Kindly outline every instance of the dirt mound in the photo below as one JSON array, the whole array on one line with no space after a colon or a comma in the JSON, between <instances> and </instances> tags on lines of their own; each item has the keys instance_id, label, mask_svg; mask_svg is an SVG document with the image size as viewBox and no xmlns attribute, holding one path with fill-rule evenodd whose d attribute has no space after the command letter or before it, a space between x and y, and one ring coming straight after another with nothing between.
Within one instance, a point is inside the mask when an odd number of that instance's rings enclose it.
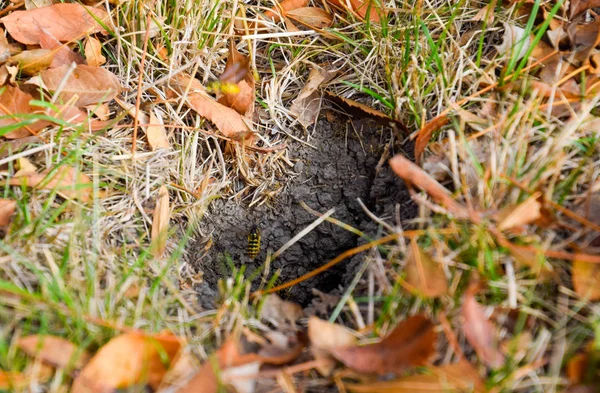
<instances>
[{"instance_id":1,"label":"dirt mound","mask_svg":"<svg viewBox=\"0 0 600 393\"><path fill-rule=\"evenodd\" d=\"M206 239L201 239L190 249L190 264L203 272L203 282L195 287L198 292L201 305L207 308L213 307L218 279L230 276L229 259L236 265L246 264L246 274L249 278L264 262L267 250L276 251L291 238L316 219L300 205L301 200L311 208L322 213L334 207L334 217L371 235L376 235L378 227L364 212L358 203L357 197L377 216L389 220L393 217L396 204L400 204L401 219L407 219L416 216L416 207L412 202L404 185L391 171L386 160L402 148L399 142L390 144L390 140L399 141L391 129L358 120L350 122L343 118L338 122L319 121L311 143L319 148L317 150L299 143L289 145L292 157L299 159L294 169L300 174L291 183L284 194L279 196L274 207L261 206L256 208L249 208L233 200L218 200L211 205L209 217L202 223L202 232L211 236L214 244L209 253L198 260ZM324 222L272 262L270 273L281 270L280 281L284 282L298 277L324 264L344 251L358 245L358 237L335 225ZM327 293L347 284L354 274L350 261L345 261L334 268L287 291L286 297L306 306L312 298L312 287ZM262 230L261 251L253 262L247 255L247 236L254 224ZM259 273L252 286L258 288L261 278Z\"/></svg>"}]
</instances>

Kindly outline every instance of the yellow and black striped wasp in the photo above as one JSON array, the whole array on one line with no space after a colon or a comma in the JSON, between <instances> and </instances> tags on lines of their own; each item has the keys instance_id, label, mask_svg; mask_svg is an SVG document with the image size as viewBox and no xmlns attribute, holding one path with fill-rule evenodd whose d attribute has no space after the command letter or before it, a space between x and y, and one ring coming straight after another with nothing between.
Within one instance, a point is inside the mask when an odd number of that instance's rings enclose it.
<instances>
[{"instance_id":1,"label":"yellow and black striped wasp","mask_svg":"<svg viewBox=\"0 0 600 393\"><path fill-rule=\"evenodd\" d=\"M250 231L248 238L247 252L250 259L254 260L257 256L260 251L261 236L261 232L258 226L253 226Z\"/></svg>"}]
</instances>

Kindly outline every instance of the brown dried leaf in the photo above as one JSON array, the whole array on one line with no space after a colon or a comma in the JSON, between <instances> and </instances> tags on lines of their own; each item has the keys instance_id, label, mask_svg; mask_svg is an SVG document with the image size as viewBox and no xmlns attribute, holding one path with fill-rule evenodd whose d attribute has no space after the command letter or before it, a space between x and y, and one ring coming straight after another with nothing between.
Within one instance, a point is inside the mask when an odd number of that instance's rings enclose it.
<instances>
[{"instance_id":1,"label":"brown dried leaf","mask_svg":"<svg viewBox=\"0 0 600 393\"><path fill-rule=\"evenodd\" d=\"M350 7L348 7L346 0L327 0L327 2L337 8L346 10L364 20L368 17L371 22L379 23L382 17L387 16L387 10L382 7L383 2L380 0L348 0Z\"/></svg>"},{"instance_id":2,"label":"brown dried leaf","mask_svg":"<svg viewBox=\"0 0 600 393\"><path fill-rule=\"evenodd\" d=\"M27 124L1 135L9 139L15 139L27 137L38 132L49 125L50 123L46 121L34 120L21 120L22 115L37 113L41 113L41 110L30 106L29 103L34 98L29 94L24 92L17 87L11 86L6 86L0 96L0 116L5 117L0 119L0 127L5 127L23 122Z\"/></svg>"},{"instance_id":3,"label":"brown dried leaf","mask_svg":"<svg viewBox=\"0 0 600 393\"><path fill-rule=\"evenodd\" d=\"M279 10L283 11L284 15L288 12L295 9L304 7L308 7L309 0L284 0L279 3L278 7L273 7L272 9L265 12L265 16L270 19L276 22L280 21L282 16L279 11Z\"/></svg>"},{"instance_id":4,"label":"brown dried leaf","mask_svg":"<svg viewBox=\"0 0 600 393\"><path fill-rule=\"evenodd\" d=\"M70 69L70 65L65 65L60 67L46 70L41 72L40 75L30 79L27 83L38 85L53 93L61 86L59 95L60 99L66 102L74 98L76 106L86 106L91 104L109 101L113 99L121 90L121 86L118 77L105 69L86 65L77 65L64 84L63 81Z\"/></svg>"},{"instance_id":5,"label":"brown dried leaf","mask_svg":"<svg viewBox=\"0 0 600 393\"><path fill-rule=\"evenodd\" d=\"M40 32L39 36L41 48L53 50L53 60L50 66L52 68L59 67L65 65L69 65L72 63L81 64L85 61L82 56L76 53L67 46L67 44L63 44L47 30L39 26Z\"/></svg>"},{"instance_id":6,"label":"brown dried leaf","mask_svg":"<svg viewBox=\"0 0 600 393\"><path fill-rule=\"evenodd\" d=\"M156 258L161 258L166 249L166 244L168 236L168 229L170 218L169 194L166 186L162 185L159 190L153 220L151 234L151 238L153 254Z\"/></svg>"},{"instance_id":7,"label":"brown dried leaf","mask_svg":"<svg viewBox=\"0 0 600 393\"><path fill-rule=\"evenodd\" d=\"M580 297L590 300L588 301L595 301L600 299L600 265L592 263L575 260L573 263L572 277L574 290Z\"/></svg>"},{"instance_id":8,"label":"brown dried leaf","mask_svg":"<svg viewBox=\"0 0 600 393\"><path fill-rule=\"evenodd\" d=\"M170 145L168 141L167 134L162 118L157 116L155 113L156 109L155 111L150 111L149 125L146 129L146 134L148 142L152 150L154 151L161 148L170 148Z\"/></svg>"},{"instance_id":9,"label":"brown dried leaf","mask_svg":"<svg viewBox=\"0 0 600 393\"><path fill-rule=\"evenodd\" d=\"M304 316L303 309L299 304L289 301L282 300L277 294L269 294L266 298L261 309L261 319L269 320L271 322L275 324L295 328L295 324L298 319Z\"/></svg>"},{"instance_id":10,"label":"brown dried leaf","mask_svg":"<svg viewBox=\"0 0 600 393\"><path fill-rule=\"evenodd\" d=\"M0 27L0 63L2 63L6 62L11 55L11 48L4 34L4 30Z\"/></svg>"},{"instance_id":11,"label":"brown dried leaf","mask_svg":"<svg viewBox=\"0 0 600 393\"><path fill-rule=\"evenodd\" d=\"M474 21L484 21L488 25L493 23L495 17L494 13L495 11L497 0L492 0L490 3L480 9L477 13L471 20Z\"/></svg>"},{"instance_id":12,"label":"brown dried leaf","mask_svg":"<svg viewBox=\"0 0 600 393\"><path fill-rule=\"evenodd\" d=\"M315 367L323 376L329 376L335 367L336 361L329 354L328 349L337 348L351 347L356 345L357 341L356 337L341 325L331 323L322 320L316 317L311 317L308 322L308 334L310 341L313 354L319 365Z\"/></svg>"},{"instance_id":13,"label":"brown dried leaf","mask_svg":"<svg viewBox=\"0 0 600 393\"><path fill-rule=\"evenodd\" d=\"M250 116L254 112L255 92L255 87L254 78L250 69L250 59L238 51L233 41L230 44L230 52L225 69L220 78L220 82L226 84L235 84L238 88L238 92L232 92L224 91L223 96L219 98L218 102L235 110L240 114L246 116Z\"/></svg>"},{"instance_id":14,"label":"brown dried leaf","mask_svg":"<svg viewBox=\"0 0 600 393\"><path fill-rule=\"evenodd\" d=\"M574 19L574 17L587 10L596 7L600 7L600 0L572 0L568 3L570 4L569 11L569 15L570 19Z\"/></svg>"},{"instance_id":15,"label":"brown dried leaf","mask_svg":"<svg viewBox=\"0 0 600 393\"><path fill-rule=\"evenodd\" d=\"M43 8L37 8L25 11L14 11L0 19L9 33L16 41L29 45L35 45L40 44L40 26L62 42L71 42L82 38L87 35L99 32L105 33L103 28L95 19L107 22L110 16L104 9L88 7L75 3L59 3Z\"/></svg>"},{"instance_id":16,"label":"brown dried leaf","mask_svg":"<svg viewBox=\"0 0 600 393\"><path fill-rule=\"evenodd\" d=\"M454 393L465 392L482 393L486 391L482 378L474 367L466 361L462 361L457 363L446 365L439 367L428 367L429 374L414 375L405 377L395 380L380 382L374 382L362 384L346 384L344 385L350 392L365 393L381 393L385 392L406 393L415 393L419 392L436 393Z\"/></svg>"},{"instance_id":17,"label":"brown dried leaf","mask_svg":"<svg viewBox=\"0 0 600 393\"><path fill-rule=\"evenodd\" d=\"M159 386L167 370L165 359L170 363L180 351L181 345L180 339L170 333L163 333L152 336L135 333L126 333L114 338L102 347L83 369L79 375L74 380L71 391L73 393L100 393L112 391L118 389L125 389L133 385L146 384L155 389Z\"/></svg>"},{"instance_id":18,"label":"brown dried leaf","mask_svg":"<svg viewBox=\"0 0 600 393\"><path fill-rule=\"evenodd\" d=\"M43 362L55 368L72 368L77 370L83 368L92 356L85 351L80 349L72 343L62 338L51 336L33 335L25 337L19 339L17 343L19 348L31 356L39 359Z\"/></svg>"},{"instance_id":19,"label":"brown dried leaf","mask_svg":"<svg viewBox=\"0 0 600 393\"><path fill-rule=\"evenodd\" d=\"M299 22L311 28L317 29L321 29L329 27L333 24L333 16L324 10L320 8L314 7L302 7L287 12L286 16L291 19Z\"/></svg>"},{"instance_id":20,"label":"brown dried leaf","mask_svg":"<svg viewBox=\"0 0 600 393\"><path fill-rule=\"evenodd\" d=\"M497 214L496 218L498 222L497 228L502 231L530 224L541 217L541 208L542 206L538 199L541 197L541 192L536 192L521 203L515 206L509 206L503 209Z\"/></svg>"},{"instance_id":21,"label":"brown dried leaf","mask_svg":"<svg viewBox=\"0 0 600 393\"><path fill-rule=\"evenodd\" d=\"M290 109L290 113L298 118L298 120L303 127L307 128L316 122L321 104L321 100L320 96L317 92L317 90L322 83L331 79L335 74L328 71L322 68L313 68L310 73L307 82L296 99L292 103Z\"/></svg>"},{"instance_id":22,"label":"brown dried leaf","mask_svg":"<svg viewBox=\"0 0 600 393\"><path fill-rule=\"evenodd\" d=\"M24 1L25 5L25 8L28 10L45 7L49 6L53 4L51 0L26 0Z\"/></svg>"},{"instance_id":23,"label":"brown dried leaf","mask_svg":"<svg viewBox=\"0 0 600 393\"><path fill-rule=\"evenodd\" d=\"M9 224L12 217L16 209L16 201L8 199L3 199L3 197L0 201L0 228L6 228Z\"/></svg>"},{"instance_id":24,"label":"brown dried leaf","mask_svg":"<svg viewBox=\"0 0 600 393\"><path fill-rule=\"evenodd\" d=\"M345 110L348 115L360 118L369 118L384 126L395 126L408 134L408 129L401 121L393 119L384 113L359 102L343 97L337 95L327 91L323 91L330 100L340 107Z\"/></svg>"},{"instance_id":25,"label":"brown dried leaf","mask_svg":"<svg viewBox=\"0 0 600 393\"><path fill-rule=\"evenodd\" d=\"M9 61L18 63L19 69L24 75L31 76L36 74L42 70L49 68L53 61L56 53L49 49L35 49L31 50L26 50L10 58Z\"/></svg>"},{"instance_id":26,"label":"brown dried leaf","mask_svg":"<svg viewBox=\"0 0 600 393\"><path fill-rule=\"evenodd\" d=\"M500 351L498 346L496 334L497 329L485 316L482 306L475 300L475 296L477 284L472 284L464 295L464 302L461 311L463 318L463 330L467 340L475 350L480 359L490 367L497 368L504 364L504 356Z\"/></svg>"},{"instance_id":27,"label":"brown dried leaf","mask_svg":"<svg viewBox=\"0 0 600 393\"><path fill-rule=\"evenodd\" d=\"M417 292L423 296L428 297L439 297L447 294L448 290L447 280L441 265L433 260L430 256L419 247L414 238L411 238L411 246L406 257L406 264L405 268L406 274L406 282Z\"/></svg>"},{"instance_id":28,"label":"brown dried leaf","mask_svg":"<svg viewBox=\"0 0 600 393\"><path fill-rule=\"evenodd\" d=\"M99 40L93 37L89 37L86 41L84 49L85 55L86 60L88 65L98 67L106 63L106 58L102 54L102 46Z\"/></svg>"},{"instance_id":29,"label":"brown dried leaf","mask_svg":"<svg viewBox=\"0 0 600 393\"><path fill-rule=\"evenodd\" d=\"M272 331L268 336L271 342L271 343L262 347L256 354L250 353L243 355L249 358L254 356L254 361L258 361L262 363L274 365L282 365L290 362L296 359L302 352L306 344L305 337L300 333L295 333L292 335L287 334L277 331Z\"/></svg>"},{"instance_id":30,"label":"brown dried leaf","mask_svg":"<svg viewBox=\"0 0 600 393\"><path fill-rule=\"evenodd\" d=\"M410 368L425 365L435 353L435 347L437 339L433 323L423 315L415 315L402 322L385 338L380 342L375 344L342 348L332 348L328 351L347 366L358 372L365 373L385 374L390 372L401 373Z\"/></svg>"},{"instance_id":31,"label":"brown dried leaf","mask_svg":"<svg viewBox=\"0 0 600 393\"><path fill-rule=\"evenodd\" d=\"M199 81L186 74L180 73L171 79L172 87L181 95L185 94L189 84L191 86L185 98L190 108L213 123L226 137L243 137L247 136L250 130L248 124L248 120L233 109L219 103L206 93L206 91Z\"/></svg>"},{"instance_id":32,"label":"brown dried leaf","mask_svg":"<svg viewBox=\"0 0 600 393\"><path fill-rule=\"evenodd\" d=\"M74 168L63 165L51 174L49 170L41 173L26 174L18 177L14 177L9 180L10 185L20 186L24 185L29 187L50 190L56 189L59 194L67 198L79 199L83 202L88 202L92 197L92 182L90 178L84 174L76 171Z\"/></svg>"}]
</instances>

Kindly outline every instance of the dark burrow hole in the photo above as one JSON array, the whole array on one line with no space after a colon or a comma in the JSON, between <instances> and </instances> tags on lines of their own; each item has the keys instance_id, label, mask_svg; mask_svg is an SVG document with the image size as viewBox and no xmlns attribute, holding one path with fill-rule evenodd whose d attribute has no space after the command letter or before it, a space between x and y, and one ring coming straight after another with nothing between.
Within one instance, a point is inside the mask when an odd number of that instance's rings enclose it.
<instances>
[{"instance_id":1,"label":"dark burrow hole","mask_svg":"<svg viewBox=\"0 0 600 393\"><path fill-rule=\"evenodd\" d=\"M252 290L257 289L265 278L259 270L265 259L269 248L273 253L317 218L302 207L300 201L322 214L332 208L336 209L333 217L362 231L372 237L377 236L379 226L360 207L357 197L378 217L393 223L398 203L401 220L415 218L417 210L403 182L394 175L386 161L396 153L412 154L412 146L401 144L406 137L389 128L379 126L368 120L350 120L337 114L328 117L338 119L333 121L322 119L318 122L310 142L317 150L297 142L288 144L291 158L298 159L295 169L299 174L270 206L249 207L237 201L224 199L214 201L201 225L202 236L192 245L188 255L191 266L202 272L203 282L195 285L200 305L208 310L215 307L218 294L217 284L219 279L230 277L232 273L231 264L240 267L245 264L245 277L257 276L252 282ZM357 236L348 231L325 221L288 249L271 263L269 277L280 269L279 282L287 282L321 266L345 251L361 244ZM332 269L282 292L281 296L305 306L311 302L314 288L326 293L343 289L351 282L364 255L359 254L352 260L343 261ZM261 251L253 262L247 254L247 237L254 224L261 229ZM208 252L203 251L209 236L213 245Z\"/></svg>"}]
</instances>

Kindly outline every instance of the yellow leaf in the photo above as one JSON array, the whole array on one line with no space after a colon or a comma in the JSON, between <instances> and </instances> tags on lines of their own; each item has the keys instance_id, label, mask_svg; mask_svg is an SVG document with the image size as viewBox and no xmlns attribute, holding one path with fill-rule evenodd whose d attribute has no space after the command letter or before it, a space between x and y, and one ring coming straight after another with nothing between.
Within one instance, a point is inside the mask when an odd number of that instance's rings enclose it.
<instances>
[{"instance_id":1,"label":"yellow leaf","mask_svg":"<svg viewBox=\"0 0 600 393\"><path fill-rule=\"evenodd\" d=\"M169 194L166 186L162 185L159 191L154 214L151 234L151 238L153 254L156 258L160 258L163 254L166 248L166 244L170 217Z\"/></svg>"}]
</instances>

